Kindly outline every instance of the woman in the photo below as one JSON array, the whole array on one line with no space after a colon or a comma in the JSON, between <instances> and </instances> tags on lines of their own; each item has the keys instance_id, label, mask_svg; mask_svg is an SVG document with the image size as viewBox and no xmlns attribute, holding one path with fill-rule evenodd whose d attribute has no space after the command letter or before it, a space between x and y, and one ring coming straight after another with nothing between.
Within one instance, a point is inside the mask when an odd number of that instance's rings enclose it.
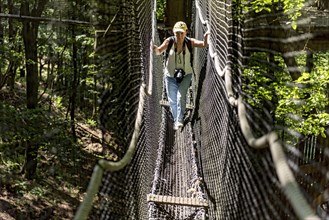
<instances>
[{"instance_id":1,"label":"woman","mask_svg":"<svg viewBox=\"0 0 329 220\"><path fill-rule=\"evenodd\" d=\"M188 30L187 26L184 22L180 21L175 24L173 28L174 38L174 44L171 43L172 39L171 37L166 39L159 47L154 44L154 50L157 55L161 54L169 48L168 58L166 58L164 67L165 83L169 103L174 122L174 130L178 130L179 128L183 127L183 122L185 110L186 102L186 96L191 80L193 71L191 61L190 63L191 53L186 47L189 42L193 49L194 47L203 48L208 46L208 38L209 32L205 32L203 41L198 40L193 38L186 38L187 30ZM183 72L183 76L179 75Z\"/></svg>"}]
</instances>

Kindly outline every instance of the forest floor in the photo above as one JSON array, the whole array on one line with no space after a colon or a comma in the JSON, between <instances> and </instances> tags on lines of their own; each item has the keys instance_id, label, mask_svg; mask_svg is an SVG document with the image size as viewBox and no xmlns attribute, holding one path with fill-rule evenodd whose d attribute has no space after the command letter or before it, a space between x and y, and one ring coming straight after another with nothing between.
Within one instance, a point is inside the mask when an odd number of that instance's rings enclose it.
<instances>
[{"instance_id":1,"label":"forest floor","mask_svg":"<svg viewBox=\"0 0 329 220\"><path fill-rule=\"evenodd\" d=\"M11 114L17 114L18 109L24 109L25 103L25 99L19 94L12 95L12 92L0 90L0 132L0 220L10 220L17 219L21 220L38 219L42 220L57 219L64 220L69 219L73 219L76 211L84 196L94 167L102 153L102 146L100 140L96 137L100 135L100 131L94 127L81 120L76 128L77 132L77 142L73 143L70 132L70 127L61 123L54 125L59 132L55 133L51 136L46 136L45 144L39 147L37 172L31 180L24 178L21 169L24 163L24 144L21 142L16 142L4 143L4 134L13 134L5 131L15 131L14 137L18 138L25 133L20 131L20 129L28 129L18 122L10 123ZM38 128L39 124L29 124L29 126ZM55 127L51 126L46 129L53 131ZM43 120L50 120L46 118L40 118L41 124ZM17 110L10 110L12 106Z\"/></svg>"}]
</instances>

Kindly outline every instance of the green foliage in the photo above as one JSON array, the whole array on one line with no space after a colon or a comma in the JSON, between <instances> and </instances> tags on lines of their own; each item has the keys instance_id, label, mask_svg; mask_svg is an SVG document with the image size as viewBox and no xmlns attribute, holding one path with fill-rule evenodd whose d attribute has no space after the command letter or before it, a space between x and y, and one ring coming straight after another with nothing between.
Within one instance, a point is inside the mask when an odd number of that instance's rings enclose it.
<instances>
[{"instance_id":1,"label":"green foliage","mask_svg":"<svg viewBox=\"0 0 329 220\"><path fill-rule=\"evenodd\" d=\"M21 158L22 157L18 158L17 157L14 161L12 158L6 157L6 155L3 155L2 151L0 154L1 162L6 168L7 169L11 171L15 170L19 170L21 166L21 162L24 160L20 160ZM2 142L2 147L0 148L4 148Z\"/></svg>"},{"instance_id":2,"label":"green foliage","mask_svg":"<svg viewBox=\"0 0 329 220\"><path fill-rule=\"evenodd\" d=\"M63 107L63 103L62 102L63 98L60 96L55 96L54 101L54 105L58 108L62 108Z\"/></svg>"},{"instance_id":3,"label":"green foliage","mask_svg":"<svg viewBox=\"0 0 329 220\"><path fill-rule=\"evenodd\" d=\"M26 181L20 181L16 182L13 186L17 191L19 194L23 195L25 193L28 188L28 182Z\"/></svg>"},{"instance_id":4,"label":"green foliage","mask_svg":"<svg viewBox=\"0 0 329 220\"><path fill-rule=\"evenodd\" d=\"M301 133L308 135L312 134L325 136L324 132L324 128L329 120L329 117L327 107L329 105L328 98L329 72L329 67L324 64L329 62L329 54L317 54L315 60L315 69L310 73L303 73L301 77L297 81L296 79L297 86L293 87L286 87L287 93L281 93L282 98L277 109L277 114L281 116L285 115L290 111L302 119L297 121L286 118L288 123Z\"/></svg>"},{"instance_id":5,"label":"green foliage","mask_svg":"<svg viewBox=\"0 0 329 220\"><path fill-rule=\"evenodd\" d=\"M158 21L164 21L165 16L166 0L157 0L157 4L156 15Z\"/></svg>"},{"instance_id":6,"label":"green foliage","mask_svg":"<svg viewBox=\"0 0 329 220\"><path fill-rule=\"evenodd\" d=\"M96 127L97 125L97 123L94 119L90 119L90 118L86 120L86 124L91 125L89 126Z\"/></svg>"},{"instance_id":7,"label":"green foliage","mask_svg":"<svg viewBox=\"0 0 329 220\"><path fill-rule=\"evenodd\" d=\"M255 61L250 62L250 66L244 70L244 75L247 81L247 85L242 89L254 99L247 101L256 108L261 105L264 100L274 101L273 93L277 98L275 116L277 122L284 122L284 125L305 135L321 135L325 138L325 128L328 124L329 118L329 112L328 108L329 104L328 98L329 74L329 68L327 64L329 63L329 53L319 54L314 55L314 63L315 67L311 73L304 72L299 79L293 82L288 72L282 71L274 71L274 75L269 77L264 74L269 66ZM256 53L251 57L255 60L265 60L267 55L260 53ZM275 62L280 64L278 66L285 67L281 57L275 55ZM298 61L301 65L306 63L306 55L302 55L298 57Z\"/></svg>"},{"instance_id":8,"label":"green foliage","mask_svg":"<svg viewBox=\"0 0 329 220\"><path fill-rule=\"evenodd\" d=\"M36 186L32 188L29 192L33 195L37 196L38 197L42 197L46 195L48 191L46 188L38 186Z\"/></svg>"},{"instance_id":9,"label":"green foliage","mask_svg":"<svg viewBox=\"0 0 329 220\"><path fill-rule=\"evenodd\" d=\"M14 65L13 69L17 73L20 68L25 71L25 77L15 77L15 86L10 91L7 87L0 91L0 182L2 192L9 191L17 200L11 201L20 212L26 214L26 216L13 216L23 220L27 215L33 219L37 219L42 215L38 210L46 210L48 205L52 210L61 208L57 205L63 201L72 207L76 207L71 198L79 198L89 182L88 176L92 170L96 158L84 148L90 143L88 135L82 137L89 140L82 143L83 147L76 142L73 138L71 125L68 120L72 106L69 99L73 97L72 92L73 74L76 73L77 92L75 102L75 120L96 127L96 122L90 115L90 111L95 115L96 107L92 106L96 101L92 100L102 89L103 84L96 76L97 68L94 56L94 28L74 23L57 22L56 20L85 21L92 21L90 10L91 5L89 1L58 1L50 0L41 16L45 18L53 18L54 22L47 20L41 21L38 29L37 44L37 61L25 60L25 54L22 36L22 23L25 19L2 18L3 32L2 39L4 43L0 45L0 74L6 72L11 61ZM26 73L25 64L33 64L37 64L40 86L37 109L32 110L26 109ZM25 162L25 152L28 145L36 149L38 165L35 180L27 180L21 175L23 166ZM30 209L35 205L36 201L42 202L42 208L29 211L21 209L24 205ZM21 1L14 0L13 13L19 14ZM73 44L77 47L76 61L76 69L74 69L72 57ZM32 10L38 2L32 1L26 1ZM8 14L8 4L4 2L2 12ZM9 36L9 20L13 26L13 36ZM76 134L80 140L82 133L77 129ZM59 219L65 219L60 216L55 217ZM103 22L108 22L107 16ZM90 146L91 152L95 149ZM33 198L33 202L28 200ZM56 213L63 212L57 210Z\"/></svg>"},{"instance_id":10,"label":"green foliage","mask_svg":"<svg viewBox=\"0 0 329 220\"><path fill-rule=\"evenodd\" d=\"M305 0L251 0L253 1L247 0L242 0L243 9L247 12L252 11L256 13L269 13L273 12L273 9L280 10L282 10L288 17L291 21L291 25L293 29L297 29L297 24L296 22L299 16L301 16L301 10L304 6Z\"/></svg>"}]
</instances>

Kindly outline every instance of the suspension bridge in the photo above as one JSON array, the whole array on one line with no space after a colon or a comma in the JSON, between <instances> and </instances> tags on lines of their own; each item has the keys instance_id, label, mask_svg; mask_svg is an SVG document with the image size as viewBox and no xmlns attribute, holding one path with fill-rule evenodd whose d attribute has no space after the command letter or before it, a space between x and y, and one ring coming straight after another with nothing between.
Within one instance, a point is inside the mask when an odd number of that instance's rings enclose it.
<instances>
[{"instance_id":1,"label":"suspension bridge","mask_svg":"<svg viewBox=\"0 0 329 220\"><path fill-rule=\"evenodd\" d=\"M96 166L84 199L76 213L75 219L148 219L152 220L173 219L321 219L318 208L313 203L314 199L325 190L327 182L326 149L311 141L305 142L301 149L284 142L273 118L274 105L268 104L256 108L245 101L249 96L244 90L248 86L242 72L255 58L251 55L255 52L267 54L266 59L257 61L265 65L264 76L278 69L296 74L296 66L293 55L307 49L312 52L327 51L329 43L326 14L321 17L305 16L301 20L298 31L293 31L290 24L279 14L252 16L245 20L239 19L243 14L239 0L208 1L194 0L193 5L192 23L190 35L200 40L206 31L210 31L209 49L194 49L194 76L191 87L192 108L188 109L183 129L174 132L169 109L159 103L164 100L162 65L162 57L154 56L152 46L161 42L157 29L156 16L156 1L146 0L135 1L97 1L98 13L108 16L110 22L105 25L98 24L102 30L97 32L95 49L98 65L100 66L99 75L108 86L100 101L100 121L103 129L109 131L124 152L118 161L100 160ZM274 60L273 56L282 56L288 67L282 69ZM316 162L316 167L310 174L305 171L305 167L310 165L309 161ZM93 205L97 210L92 212ZM309 163L304 162L306 156Z\"/></svg>"}]
</instances>

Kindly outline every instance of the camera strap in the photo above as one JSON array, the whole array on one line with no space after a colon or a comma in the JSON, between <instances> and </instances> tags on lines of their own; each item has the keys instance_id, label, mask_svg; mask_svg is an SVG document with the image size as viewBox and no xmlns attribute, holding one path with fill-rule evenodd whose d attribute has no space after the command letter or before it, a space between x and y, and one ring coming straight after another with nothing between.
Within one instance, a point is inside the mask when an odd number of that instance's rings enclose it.
<instances>
[{"instance_id":1,"label":"camera strap","mask_svg":"<svg viewBox=\"0 0 329 220\"><path fill-rule=\"evenodd\" d=\"M183 49L181 53L183 53L183 68L185 71L185 40L183 44ZM175 44L175 68L177 68L177 52L176 41Z\"/></svg>"},{"instance_id":2,"label":"camera strap","mask_svg":"<svg viewBox=\"0 0 329 220\"><path fill-rule=\"evenodd\" d=\"M190 62L192 69L193 67L193 51L191 38L187 37L186 38L185 36L184 43L187 47L190 53ZM175 36L172 36L167 39L169 39L169 43L165 53L164 62L165 64L168 59L170 51L172 47L176 41Z\"/></svg>"}]
</instances>

